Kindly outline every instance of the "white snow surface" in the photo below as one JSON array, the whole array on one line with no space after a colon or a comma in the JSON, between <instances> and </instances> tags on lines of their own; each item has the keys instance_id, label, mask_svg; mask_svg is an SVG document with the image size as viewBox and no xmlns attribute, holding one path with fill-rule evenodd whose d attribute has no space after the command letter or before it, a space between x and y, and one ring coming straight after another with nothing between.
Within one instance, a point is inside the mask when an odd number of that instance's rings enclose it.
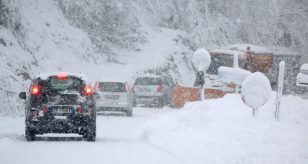
<instances>
[{"instance_id":1,"label":"white snow surface","mask_svg":"<svg viewBox=\"0 0 308 164\"><path fill-rule=\"evenodd\" d=\"M272 90L270 83L268 79L264 74L259 72L255 72L247 77L244 81L242 85L241 91L241 95L245 104L251 107L252 108L256 109L260 107L266 103L270 97L270 94Z\"/></svg>"},{"instance_id":2,"label":"white snow surface","mask_svg":"<svg viewBox=\"0 0 308 164\"><path fill-rule=\"evenodd\" d=\"M234 50L243 52L247 52L247 47L250 47L250 51L252 52L259 53L263 54L261 53L272 53L272 51L264 47L259 46L250 44L235 44L228 46L224 49Z\"/></svg>"},{"instance_id":3,"label":"white snow surface","mask_svg":"<svg viewBox=\"0 0 308 164\"><path fill-rule=\"evenodd\" d=\"M252 73L248 71L240 68L235 68L222 66L218 68L218 80L222 82L229 83L237 84L238 85L242 85L243 81Z\"/></svg>"},{"instance_id":4,"label":"white snow surface","mask_svg":"<svg viewBox=\"0 0 308 164\"><path fill-rule=\"evenodd\" d=\"M206 49L201 48L197 50L193 55L192 61L194 65L197 69L199 71L205 71L209 68L211 61L211 57L209 53Z\"/></svg>"},{"instance_id":5,"label":"white snow surface","mask_svg":"<svg viewBox=\"0 0 308 164\"><path fill-rule=\"evenodd\" d=\"M237 53L240 55L238 56L243 55L244 55L244 53L237 50L222 49L213 49L215 50L211 50L210 53L212 53L225 54L233 56L236 52Z\"/></svg>"},{"instance_id":6,"label":"white snow surface","mask_svg":"<svg viewBox=\"0 0 308 164\"><path fill-rule=\"evenodd\" d=\"M67 134L53 134L39 135L37 141L27 142L24 137L24 117L0 117L0 163L23 164L43 163L48 164L56 163L61 164L71 163L78 164L88 163L95 164L105 163L124 164L142 164L146 163L161 164L202 164L206 163L217 164L277 164L306 164L308 160L307 138L308 132L308 112L307 107L308 101L294 96L287 96L282 98L282 102L279 123L274 119L275 101L275 93L272 94L270 101L257 110L255 117L252 117L248 107L242 102L240 94L229 94L222 98L189 103L182 109L178 110L171 109L166 107L162 109L153 109L140 107L134 108L133 117L128 117L117 114L97 115L97 139L95 143L83 141L79 135Z\"/></svg>"},{"instance_id":7,"label":"white snow surface","mask_svg":"<svg viewBox=\"0 0 308 164\"><path fill-rule=\"evenodd\" d=\"M249 108L242 102L240 94L229 94L220 99L206 100L199 102L186 103L183 109L158 116L149 121L146 126L145 136L149 142L181 159L187 163L198 164L210 163L211 164L284 164L304 164L308 163L308 150L306 146L308 143L308 111L307 109L308 101L294 96L287 96L282 98L281 112L280 113L281 119L278 123L274 118L275 104L275 93L272 93L270 101L256 111L255 117L253 117Z\"/></svg>"},{"instance_id":8,"label":"white snow surface","mask_svg":"<svg viewBox=\"0 0 308 164\"><path fill-rule=\"evenodd\" d=\"M242 55L247 52L247 47L250 47L250 51L258 54L269 53L273 53L273 51L268 49L264 47L259 46L251 44L233 44L231 45L217 49L214 49L209 52L215 53L219 53L233 55L235 53L239 53L239 55Z\"/></svg>"}]
</instances>

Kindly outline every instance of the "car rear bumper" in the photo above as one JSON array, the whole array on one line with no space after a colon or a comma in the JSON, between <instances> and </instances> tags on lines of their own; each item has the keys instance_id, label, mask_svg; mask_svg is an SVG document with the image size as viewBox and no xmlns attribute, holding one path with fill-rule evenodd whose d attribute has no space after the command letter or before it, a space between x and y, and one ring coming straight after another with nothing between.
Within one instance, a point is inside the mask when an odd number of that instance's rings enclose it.
<instances>
[{"instance_id":1,"label":"car rear bumper","mask_svg":"<svg viewBox=\"0 0 308 164\"><path fill-rule=\"evenodd\" d=\"M28 130L30 130L38 134L51 133L76 133L80 134L89 126L95 123L95 117L91 116L79 116L69 117L63 118L65 117L64 115L61 119L53 117L48 118L46 117L41 117L29 120L26 123Z\"/></svg>"},{"instance_id":2,"label":"car rear bumper","mask_svg":"<svg viewBox=\"0 0 308 164\"><path fill-rule=\"evenodd\" d=\"M162 97L163 96L134 96L135 102L138 104L156 104L161 103Z\"/></svg>"},{"instance_id":3,"label":"car rear bumper","mask_svg":"<svg viewBox=\"0 0 308 164\"><path fill-rule=\"evenodd\" d=\"M98 113L101 112L109 111L112 112L125 112L131 110L131 108L125 107L126 108L120 107L99 107L96 109Z\"/></svg>"},{"instance_id":4,"label":"car rear bumper","mask_svg":"<svg viewBox=\"0 0 308 164\"><path fill-rule=\"evenodd\" d=\"M308 87L308 75L307 74L299 73L298 72L297 79L297 83L296 81L297 86L299 86Z\"/></svg>"},{"instance_id":5,"label":"car rear bumper","mask_svg":"<svg viewBox=\"0 0 308 164\"><path fill-rule=\"evenodd\" d=\"M97 110L105 108L109 109L108 108L112 109L115 108L113 109L122 108L129 108L133 105L132 104L125 102L107 103L109 102L101 103L98 102L96 105L96 110Z\"/></svg>"}]
</instances>

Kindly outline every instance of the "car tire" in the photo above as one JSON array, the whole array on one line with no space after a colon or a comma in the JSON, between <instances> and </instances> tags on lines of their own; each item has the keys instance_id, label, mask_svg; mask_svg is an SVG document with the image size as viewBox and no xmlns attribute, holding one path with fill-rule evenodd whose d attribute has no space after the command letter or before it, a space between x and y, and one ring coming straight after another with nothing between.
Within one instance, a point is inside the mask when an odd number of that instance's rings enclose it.
<instances>
[{"instance_id":1,"label":"car tire","mask_svg":"<svg viewBox=\"0 0 308 164\"><path fill-rule=\"evenodd\" d=\"M135 97L133 100L133 107L136 107L137 105Z\"/></svg>"},{"instance_id":2,"label":"car tire","mask_svg":"<svg viewBox=\"0 0 308 164\"><path fill-rule=\"evenodd\" d=\"M127 110L126 113L127 117L132 117L132 109L131 108Z\"/></svg>"},{"instance_id":3,"label":"car tire","mask_svg":"<svg viewBox=\"0 0 308 164\"><path fill-rule=\"evenodd\" d=\"M164 99L162 98L160 98L156 105L157 108L163 108L164 106Z\"/></svg>"},{"instance_id":4,"label":"car tire","mask_svg":"<svg viewBox=\"0 0 308 164\"><path fill-rule=\"evenodd\" d=\"M83 138L87 141L94 142L96 139L96 122L95 120L89 124L86 128L83 134Z\"/></svg>"},{"instance_id":5,"label":"car tire","mask_svg":"<svg viewBox=\"0 0 308 164\"><path fill-rule=\"evenodd\" d=\"M35 141L36 137L34 132L32 131L27 127L26 126L25 133L25 137L27 141Z\"/></svg>"}]
</instances>

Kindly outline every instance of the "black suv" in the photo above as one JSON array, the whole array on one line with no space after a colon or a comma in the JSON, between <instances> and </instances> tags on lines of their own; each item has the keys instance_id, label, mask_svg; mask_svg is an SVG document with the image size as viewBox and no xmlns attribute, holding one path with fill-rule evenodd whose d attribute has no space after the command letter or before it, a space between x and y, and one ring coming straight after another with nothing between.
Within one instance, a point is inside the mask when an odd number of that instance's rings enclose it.
<instances>
[{"instance_id":1,"label":"black suv","mask_svg":"<svg viewBox=\"0 0 308 164\"><path fill-rule=\"evenodd\" d=\"M26 96L26 92L21 92L18 96L22 99L26 99L25 116L26 116L25 127L25 136L28 142L35 140L35 134L54 133L76 133L82 135L86 141L95 141L96 135L96 118L95 103L92 92L91 86L87 84L87 80L82 74L64 73L49 73L51 74L40 75L33 79L29 92L29 96Z\"/></svg>"}]
</instances>

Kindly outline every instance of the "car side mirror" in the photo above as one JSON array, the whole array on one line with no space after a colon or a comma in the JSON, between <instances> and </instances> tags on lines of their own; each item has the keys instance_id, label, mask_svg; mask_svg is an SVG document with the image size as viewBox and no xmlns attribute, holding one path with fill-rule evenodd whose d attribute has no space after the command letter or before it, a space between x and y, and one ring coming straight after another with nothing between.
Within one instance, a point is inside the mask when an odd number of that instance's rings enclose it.
<instances>
[{"instance_id":1,"label":"car side mirror","mask_svg":"<svg viewBox=\"0 0 308 164\"><path fill-rule=\"evenodd\" d=\"M93 95L94 99L97 99L95 100L100 99L100 96L96 91Z\"/></svg>"},{"instance_id":2,"label":"car side mirror","mask_svg":"<svg viewBox=\"0 0 308 164\"><path fill-rule=\"evenodd\" d=\"M26 99L26 92L23 92L19 93L19 98L22 99Z\"/></svg>"}]
</instances>

